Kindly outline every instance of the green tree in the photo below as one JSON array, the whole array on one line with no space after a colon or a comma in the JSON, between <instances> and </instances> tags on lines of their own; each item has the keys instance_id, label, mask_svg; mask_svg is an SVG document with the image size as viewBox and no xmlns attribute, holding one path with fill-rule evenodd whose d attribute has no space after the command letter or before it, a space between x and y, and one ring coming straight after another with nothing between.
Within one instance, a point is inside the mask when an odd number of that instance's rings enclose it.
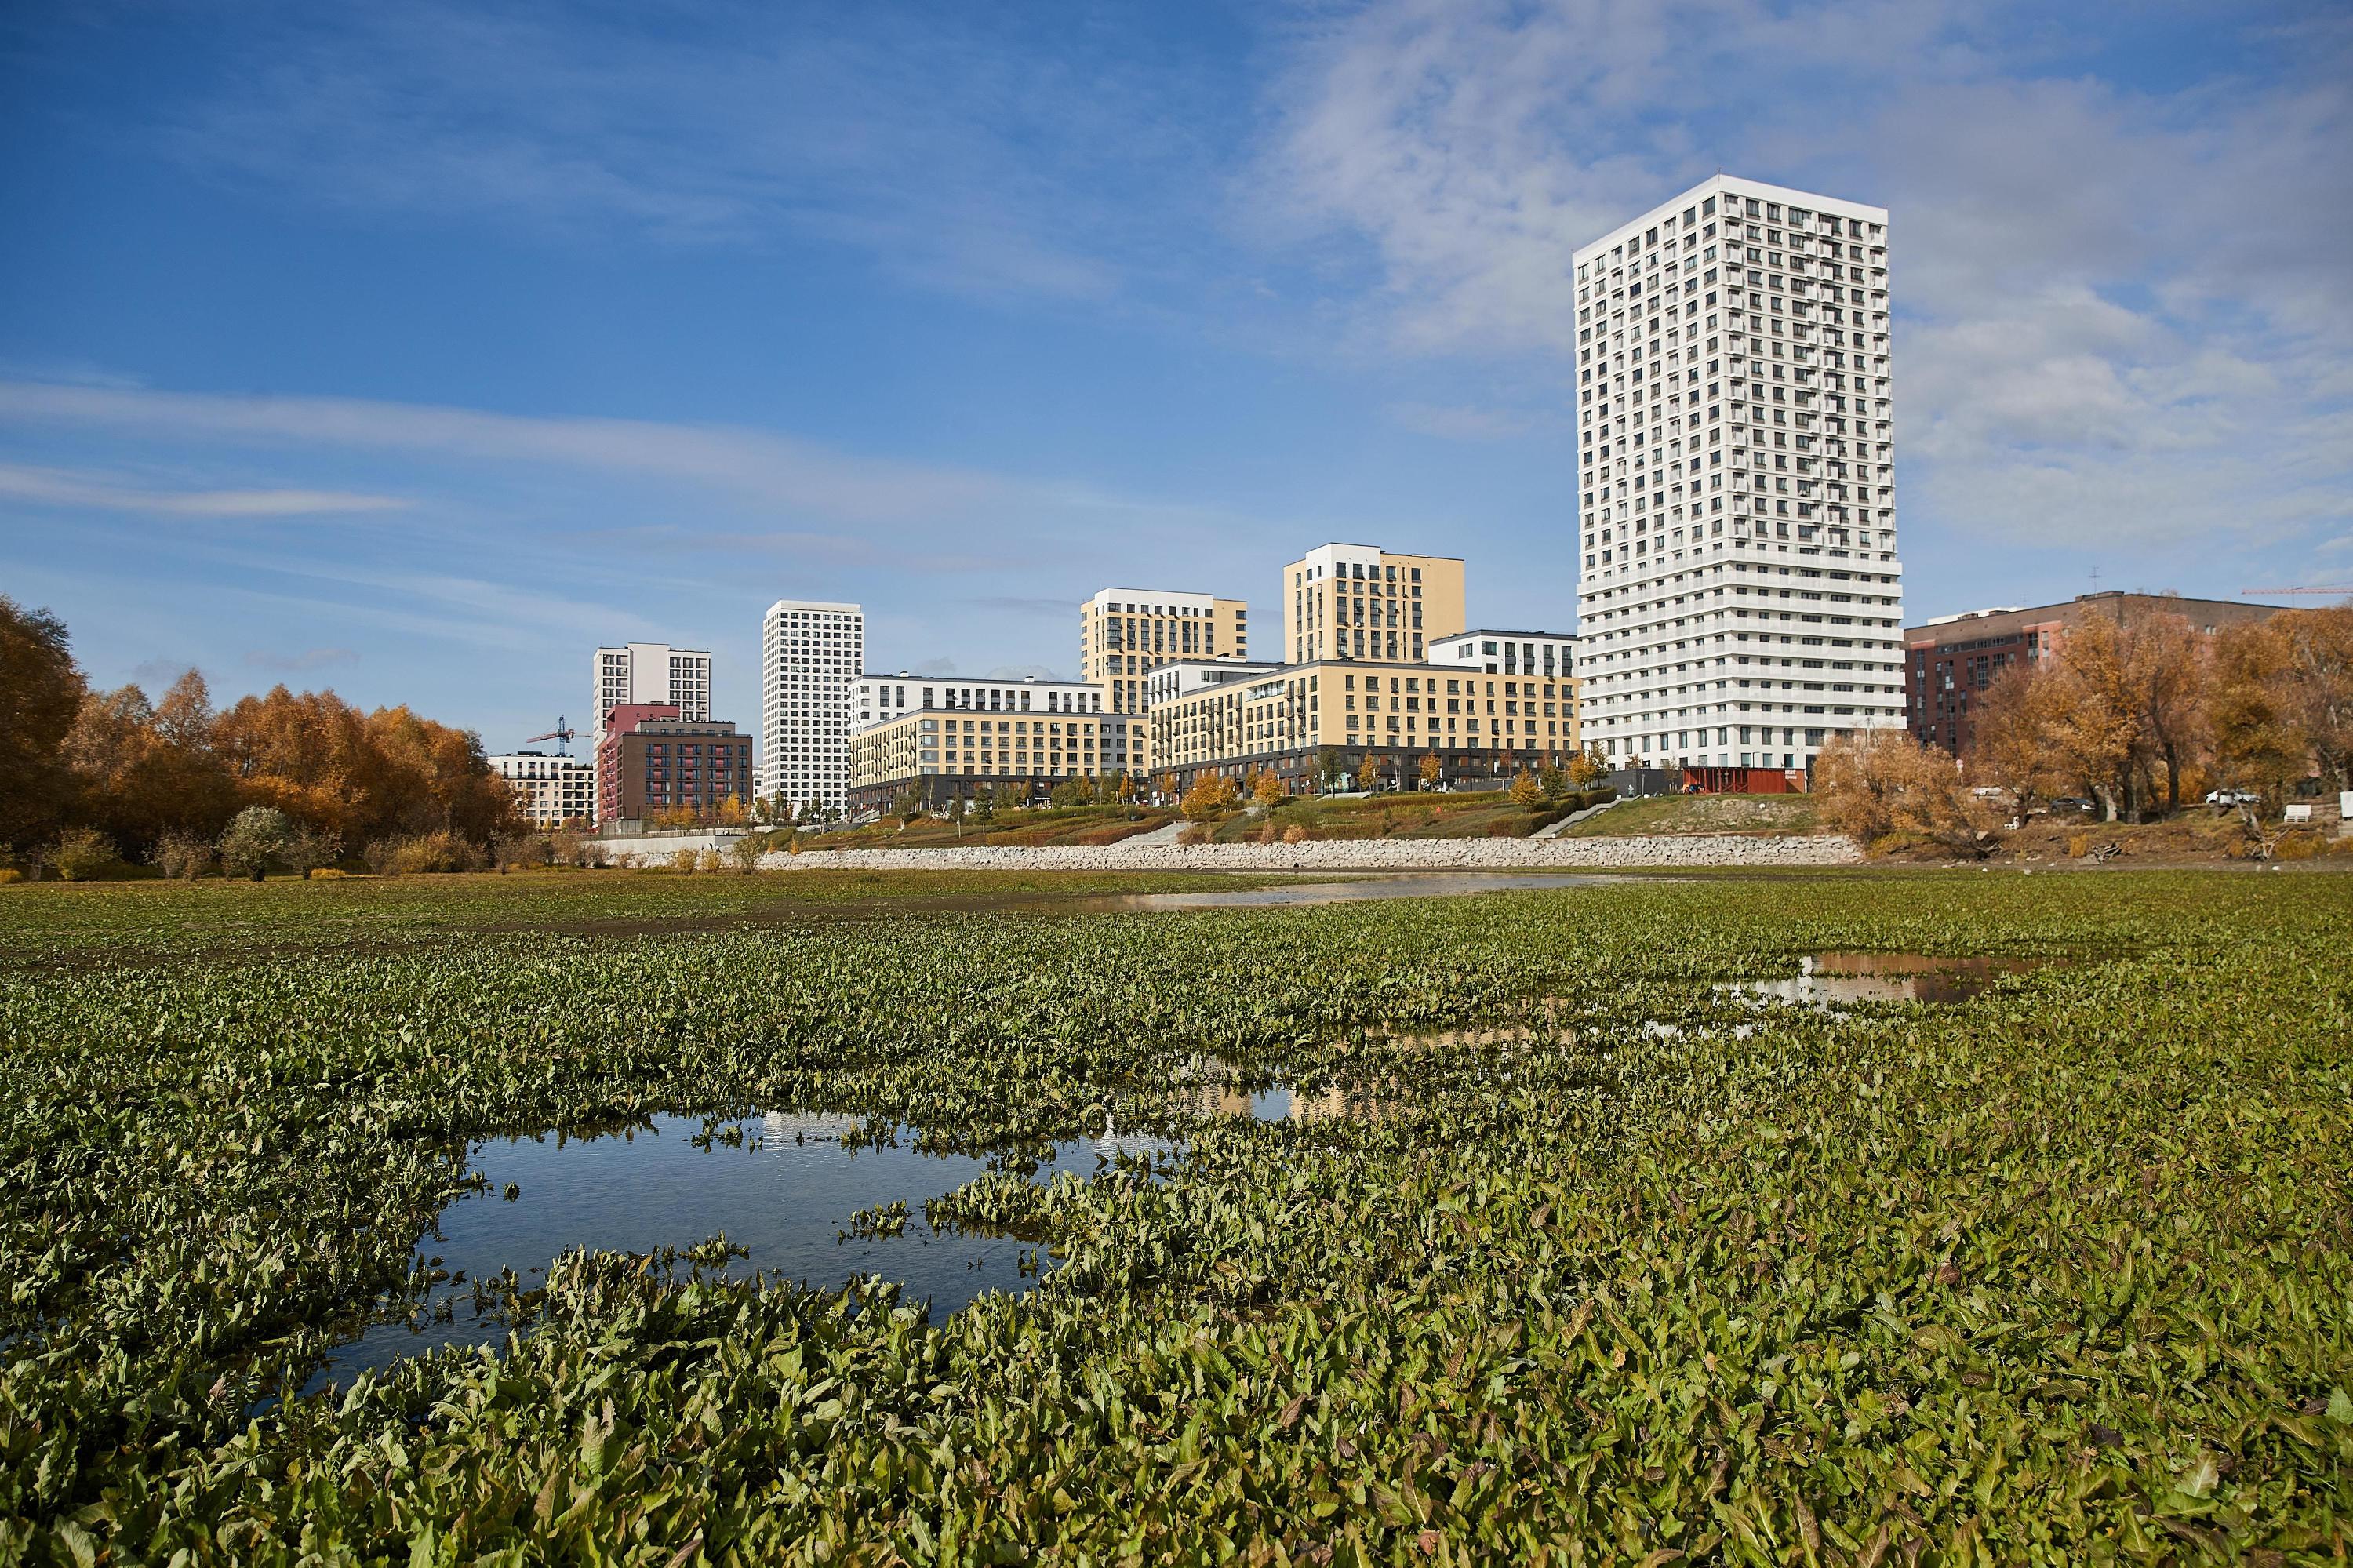
<instances>
[{"instance_id":1,"label":"green tree","mask_svg":"<svg viewBox=\"0 0 2353 1568\"><path fill-rule=\"evenodd\" d=\"M1560 766L1546 766L1540 771L1539 781L1544 800L1548 803L1558 803L1569 791L1570 786L1567 772Z\"/></svg>"},{"instance_id":2,"label":"green tree","mask_svg":"<svg viewBox=\"0 0 2353 1568\"><path fill-rule=\"evenodd\" d=\"M269 865L280 859L288 847L294 830L290 819L275 807L250 806L237 813L221 837L216 850L226 873L233 876L246 876L256 882L262 881Z\"/></svg>"}]
</instances>

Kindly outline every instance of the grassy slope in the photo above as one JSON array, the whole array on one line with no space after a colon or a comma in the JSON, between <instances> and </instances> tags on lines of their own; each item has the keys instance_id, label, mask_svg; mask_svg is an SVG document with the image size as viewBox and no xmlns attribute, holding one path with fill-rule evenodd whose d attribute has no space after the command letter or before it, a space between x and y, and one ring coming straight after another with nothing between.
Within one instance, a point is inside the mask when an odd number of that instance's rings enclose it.
<instances>
[{"instance_id":1,"label":"grassy slope","mask_svg":"<svg viewBox=\"0 0 2353 1568\"><path fill-rule=\"evenodd\" d=\"M1657 833L1804 833L1817 831L1816 802L1801 794L1756 796L1730 795L1664 796L1622 801L1563 831L1564 836L1604 837Z\"/></svg>"}]
</instances>

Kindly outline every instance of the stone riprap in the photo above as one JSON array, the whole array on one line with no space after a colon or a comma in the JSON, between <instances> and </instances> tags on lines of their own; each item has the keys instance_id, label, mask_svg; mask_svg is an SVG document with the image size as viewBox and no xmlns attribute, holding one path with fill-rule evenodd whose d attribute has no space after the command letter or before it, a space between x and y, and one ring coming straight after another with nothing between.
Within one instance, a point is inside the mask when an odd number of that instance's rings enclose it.
<instances>
[{"instance_id":1,"label":"stone riprap","mask_svg":"<svg viewBox=\"0 0 2353 1568\"><path fill-rule=\"evenodd\" d=\"M1851 839L1831 835L1779 836L1695 834L1567 839L1443 839L1305 842L1294 844L1118 844L1020 847L967 845L952 847L772 853L762 859L763 869L879 868L910 870L1113 871L1411 870L1559 870L1644 866L1818 866L1851 863L1862 858Z\"/></svg>"}]
</instances>

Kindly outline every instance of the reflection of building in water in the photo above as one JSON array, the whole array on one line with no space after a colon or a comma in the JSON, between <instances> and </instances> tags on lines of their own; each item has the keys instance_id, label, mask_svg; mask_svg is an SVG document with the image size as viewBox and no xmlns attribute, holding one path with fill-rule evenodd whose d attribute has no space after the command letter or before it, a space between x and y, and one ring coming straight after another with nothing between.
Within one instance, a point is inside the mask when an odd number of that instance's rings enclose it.
<instances>
[{"instance_id":1,"label":"reflection of building in water","mask_svg":"<svg viewBox=\"0 0 2353 1568\"><path fill-rule=\"evenodd\" d=\"M1984 991L2000 976L2036 968L2036 959L1959 958L1894 953L1829 953L1804 957L1799 977L1736 982L1726 989L1737 994L1818 1007L1875 1001L1963 1002Z\"/></svg>"}]
</instances>

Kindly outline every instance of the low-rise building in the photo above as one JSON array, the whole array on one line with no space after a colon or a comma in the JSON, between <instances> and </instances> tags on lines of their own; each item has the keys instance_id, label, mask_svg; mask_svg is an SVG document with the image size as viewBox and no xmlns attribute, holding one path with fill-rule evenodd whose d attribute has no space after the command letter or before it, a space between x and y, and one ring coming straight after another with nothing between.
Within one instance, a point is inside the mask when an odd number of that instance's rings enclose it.
<instances>
[{"instance_id":1,"label":"low-rise building","mask_svg":"<svg viewBox=\"0 0 2353 1568\"><path fill-rule=\"evenodd\" d=\"M596 768L591 759L529 751L488 757L489 765L509 782L517 798L520 811L537 828L551 829L572 823L591 823L596 818Z\"/></svg>"},{"instance_id":2,"label":"low-rise building","mask_svg":"<svg viewBox=\"0 0 2353 1568\"><path fill-rule=\"evenodd\" d=\"M860 729L849 737L850 810L853 814L885 811L911 789L930 808L1010 787L1035 800L1060 784L1081 779L1111 779L1135 771L1131 758L1140 754L1143 719L1102 711L1093 702L1048 707L1044 691L1032 690L1034 706L935 705L915 708ZM1091 687L1071 688L1090 699L1101 695ZM1058 682L1052 694L1060 699L1067 691Z\"/></svg>"},{"instance_id":3,"label":"low-rise building","mask_svg":"<svg viewBox=\"0 0 2353 1568\"><path fill-rule=\"evenodd\" d=\"M1458 672L1571 678L1577 638L1571 632L1478 629L1430 641L1426 662L1436 668Z\"/></svg>"},{"instance_id":4,"label":"low-rise building","mask_svg":"<svg viewBox=\"0 0 2353 1568\"><path fill-rule=\"evenodd\" d=\"M748 804L755 790L751 737L738 734L732 721L681 719L673 705L618 705L608 712L598 743L596 764L597 821L601 826L639 821L658 811L683 807L699 812L717 809L732 799Z\"/></svg>"},{"instance_id":5,"label":"low-rise building","mask_svg":"<svg viewBox=\"0 0 2353 1568\"><path fill-rule=\"evenodd\" d=\"M2071 627L2094 613L2122 620L2139 615L2178 614L2209 636L2229 626L2263 620L2278 611L2279 606L2110 590L2079 596L2069 602L2026 608L1995 608L1936 618L1905 630L1905 695L1907 726L1916 740L1964 758L1974 741L1973 710L2001 671L2013 666L2035 666L2055 656Z\"/></svg>"},{"instance_id":6,"label":"low-rise building","mask_svg":"<svg viewBox=\"0 0 2353 1568\"><path fill-rule=\"evenodd\" d=\"M1271 769L1297 793L1336 773L1355 777L1367 758L1392 782L1418 781L1423 758L1435 758L1440 781L1489 780L1519 768L1566 764L1580 747L1574 676L1452 672L1423 662L1335 660L1256 669L1233 679L1201 682L1153 704L1148 747L1154 775L1183 789L1210 771L1240 780Z\"/></svg>"}]
</instances>

